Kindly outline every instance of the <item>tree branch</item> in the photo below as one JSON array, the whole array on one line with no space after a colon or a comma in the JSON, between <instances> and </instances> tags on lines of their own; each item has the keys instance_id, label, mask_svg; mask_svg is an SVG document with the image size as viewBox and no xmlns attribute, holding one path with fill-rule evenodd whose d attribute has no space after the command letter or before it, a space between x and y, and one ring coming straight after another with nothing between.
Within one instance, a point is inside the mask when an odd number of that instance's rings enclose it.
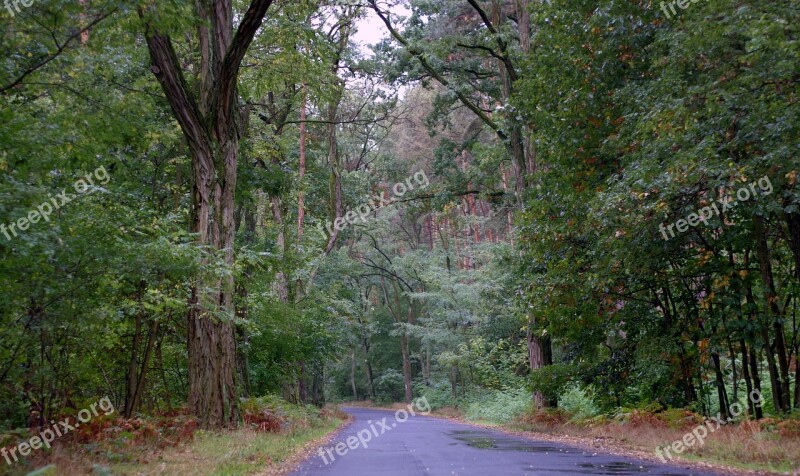
<instances>
[{"instance_id":1,"label":"tree branch","mask_svg":"<svg viewBox=\"0 0 800 476\"><path fill-rule=\"evenodd\" d=\"M506 140L507 136L502 130L500 126L487 115L483 110L473 103L461 92L451 87L449 81L436 71L424 56L422 51L411 46L409 42L393 27L388 17L381 11L377 5L376 0L368 0L369 4L386 26L392 36L397 41L407 49L410 54L418 59L425 70L442 85L452 90L461 102L491 128L501 140Z\"/></svg>"},{"instance_id":2,"label":"tree branch","mask_svg":"<svg viewBox=\"0 0 800 476\"><path fill-rule=\"evenodd\" d=\"M234 37L222 63L219 78L219 88L217 92L218 110L222 116L228 116L234 113L236 99L235 94L239 69L246 53L255 35L262 23L267 11L274 0L253 0L238 27Z\"/></svg>"},{"instance_id":3,"label":"tree branch","mask_svg":"<svg viewBox=\"0 0 800 476\"><path fill-rule=\"evenodd\" d=\"M46 65L65 51L72 41L79 37L84 33L111 15L116 11L116 7L108 12L97 17L85 27L69 36L63 43L59 44L55 37L54 38L57 48L55 52L46 56L38 62L24 71L15 79L12 82L0 87L0 93L3 93L12 88L18 85L28 76Z\"/></svg>"},{"instance_id":4,"label":"tree branch","mask_svg":"<svg viewBox=\"0 0 800 476\"><path fill-rule=\"evenodd\" d=\"M499 55L493 53L492 55L498 58L504 65L512 82L516 81L518 77L516 70L509 56L507 45L500 35L498 31L492 23L484 10L480 6L476 0L467 0L468 2L478 14L487 28L494 36L500 50L501 54Z\"/></svg>"}]
</instances>

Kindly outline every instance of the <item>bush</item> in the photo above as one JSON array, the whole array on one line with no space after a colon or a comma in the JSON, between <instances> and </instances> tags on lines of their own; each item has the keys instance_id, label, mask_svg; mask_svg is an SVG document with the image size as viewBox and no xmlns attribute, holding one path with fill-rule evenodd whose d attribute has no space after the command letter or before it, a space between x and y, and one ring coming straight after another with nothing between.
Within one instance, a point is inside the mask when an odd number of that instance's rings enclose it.
<instances>
[{"instance_id":1,"label":"bush","mask_svg":"<svg viewBox=\"0 0 800 476\"><path fill-rule=\"evenodd\" d=\"M468 397L465 408L467 418L471 420L483 420L495 423L503 423L508 422L521 415L530 407L532 398L530 391L524 388L517 389L509 389L502 391L493 391Z\"/></svg>"},{"instance_id":2,"label":"bush","mask_svg":"<svg viewBox=\"0 0 800 476\"><path fill-rule=\"evenodd\" d=\"M274 395L269 395L257 398L243 399L241 407L245 423L260 431L275 432L297 428L307 428L319 425L322 420L321 410L311 405L298 405L292 404Z\"/></svg>"},{"instance_id":3,"label":"bush","mask_svg":"<svg viewBox=\"0 0 800 476\"><path fill-rule=\"evenodd\" d=\"M559 407L572 416L572 419L578 421L583 420L597 416L600 412L599 408L585 390L577 386L572 386L558 398Z\"/></svg>"},{"instance_id":4,"label":"bush","mask_svg":"<svg viewBox=\"0 0 800 476\"><path fill-rule=\"evenodd\" d=\"M444 407L456 406L457 402L452 397L452 391L450 383L446 378L442 380L432 381L430 385L418 384L414 386L414 395L426 398L433 411Z\"/></svg>"}]
</instances>

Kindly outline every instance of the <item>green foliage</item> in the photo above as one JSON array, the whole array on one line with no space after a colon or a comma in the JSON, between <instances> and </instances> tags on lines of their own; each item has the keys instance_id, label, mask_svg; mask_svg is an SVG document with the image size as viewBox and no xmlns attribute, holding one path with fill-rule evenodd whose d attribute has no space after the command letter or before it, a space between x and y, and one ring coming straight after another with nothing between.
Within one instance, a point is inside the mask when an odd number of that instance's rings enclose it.
<instances>
[{"instance_id":1,"label":"green foliage","mask_svg":"<svg viewBox=\"0 0 800 476\"><path fill-rule=\"evenodd\" d=\"M578 421L588 419L596 416L600 413L600 409L595 403L592 397L588 394L586 390L577 386L572 386L558 396L558 403L560 408L571 415L572 419Z\"/></svg>"},{"instance_id":2,"label":"green foliage","mask_svg":"<svg viewBox=\"0 0 800 476\"><path fill-rule=\"evenodd\" d=\"M497 423L505 423L510 421L527 411L531 404L531 394L526 388L518 388L501 391L489 391L479 392L473 395L468 396L464 404L465 415L468 419L478 421L487 421Z\"/></svg>"}]
</instances>

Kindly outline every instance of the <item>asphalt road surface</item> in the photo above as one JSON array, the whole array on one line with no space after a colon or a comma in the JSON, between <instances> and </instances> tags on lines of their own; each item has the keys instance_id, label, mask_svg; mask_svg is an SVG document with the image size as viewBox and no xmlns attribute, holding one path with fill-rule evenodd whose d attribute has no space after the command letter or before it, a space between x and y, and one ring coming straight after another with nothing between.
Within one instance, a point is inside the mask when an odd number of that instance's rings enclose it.
<instances>
[{"instance_id":1,"label":"asphalt road surface","mask_svg":"<svg viewBox=\"0 0 800 476\"><path fill-rule=\"evenodd\" d=\"M343 430L327 445L304 462L292 475L356 476L361 475L455 475L466 476L579 474L598 475L714 475L718 473L690 469L676 465L664 465L605 454L600 454L557 443L528 440L477 427L419 415L396 419L394 412L373 409L345 408L356 419Z\"/></svg>"}]
</instances>

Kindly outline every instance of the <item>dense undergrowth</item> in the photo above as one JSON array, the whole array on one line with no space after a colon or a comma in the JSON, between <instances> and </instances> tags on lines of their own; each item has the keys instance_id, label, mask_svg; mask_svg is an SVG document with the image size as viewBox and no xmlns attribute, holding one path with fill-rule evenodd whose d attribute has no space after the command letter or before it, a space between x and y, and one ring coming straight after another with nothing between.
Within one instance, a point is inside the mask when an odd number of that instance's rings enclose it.
<instances>
[{"instance_id":1,"label":"dense undergrowth","mask_svg":"<svg viewBox=\"0 0 800 476\"><path fill-rule=\"evenodd\" d=\"M232 459L231 467L236 467L237 454L247 459L245 466L254 470L287 458L300 442L321 436L339 424L343 415L331 407L319 408L312 405L294 405L274 395L242 400L241 408L243 424L238 429L220 432L210 432L200 429L196 420L183 409L152 416L143 415L128 419L112 414L96 418L55 440L51 449L42 448L12 464L0 466L0 475L22 475L38 469L43 474L77 474L74 472L98 474L117 474L135 471L137 475L151 465L173 464L184 467L185 463L176 461L175 455L185 451L200 458L240 441L236 453L221 455ZM0 434L0 447L11 448L39 434L39 429L22 428ZM190 465L186 470L192 474L205 474ZM249 474L247 470L236 471L230 474Z\"/></svg>"}]
</instances>

